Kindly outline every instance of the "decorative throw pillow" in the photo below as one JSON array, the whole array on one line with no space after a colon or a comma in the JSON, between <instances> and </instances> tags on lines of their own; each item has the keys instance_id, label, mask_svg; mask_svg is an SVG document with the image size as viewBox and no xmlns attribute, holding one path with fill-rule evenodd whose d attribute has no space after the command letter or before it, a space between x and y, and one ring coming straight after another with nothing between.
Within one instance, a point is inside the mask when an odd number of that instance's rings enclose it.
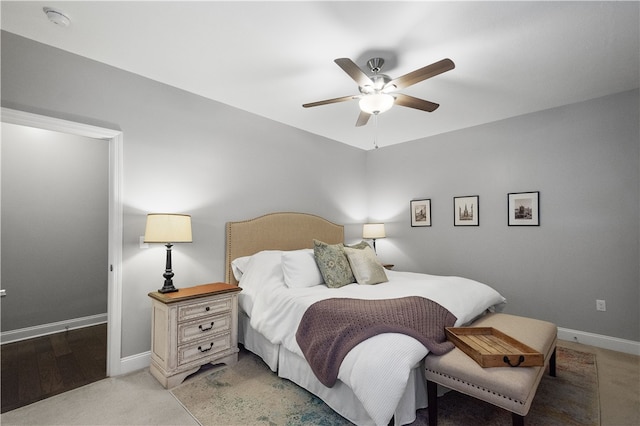
<instances>
[{"instance_id":1,"label":"decorative throw pillow","mask_svg":"<svg viewBox=\"0 0 640 426\"><path fill-rule=\"evenodd\" d=\"M374 252L369 246L363 249L356 249L345 247L344 251L351 266L352 271L356 279L359 284L376 284L386 282L388 281L384 268L378 261Z\"/></svg>"},{"instance_id":2,"label":"decorative throw pillow","mask_svg":"<svg viewBox=\"0 0 640 426\"><path fill-rule=\"evenodd\" d=\"M344 248L343 244L335 244L331 245L314 239L314 257L326 285L331 288L338 288L355 282L355 278L353 274L349 263L344 252Z\"/></svg>"},{"instance_id":3,"label":"decorative throw pillow","mask_svg":"<svg viewBox=\"0 0 640 426\"><path fill-rule=\"evenodd\" d=\"M365 242L367 241L362 240L362 241L356 244L352 245L346 245L345 247L356 249L365 249L366 247L370 247L369 243Z\"/></svg>"}]
</instances>

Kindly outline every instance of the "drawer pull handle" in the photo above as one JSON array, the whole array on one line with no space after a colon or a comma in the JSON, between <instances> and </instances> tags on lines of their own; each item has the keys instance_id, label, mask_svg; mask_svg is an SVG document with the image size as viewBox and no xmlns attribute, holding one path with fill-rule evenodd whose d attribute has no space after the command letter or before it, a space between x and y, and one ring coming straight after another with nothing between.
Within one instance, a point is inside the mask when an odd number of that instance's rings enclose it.
<instances>
[{"instance_id":1,"label":"drawer pull handle","mask_svg":"<svg viewBox=\"0 0 640 426\"><path fill-rule=\"evenodd\" d=\"M201 325L198 326L201 331L204 332L208 331L212 329L214 325L214 322L211 322L210 325L211 326L207 328L203 328L203 326Z\"/></svg>"},{"instance_id":2,"label":"drawer pull handle","mask_svg":"<svg viewBox=\"0 0 640 426\"><path fill-rule=\"evenodd\" d=\"M513 367L518 367L525 359L526 358L522 355L519 356L518 361L515 365L512 364L508 356L505 355L503 358L503 362L504 362L510 366Z\"/></svg>"},{"instance_id":3,"label":"drawer pull handle","mask_svg":"<svg viewBox=\"0 0 640 426\"><path fill-rule=\"evenodd\" d=\"M213 343L214 342L210 343L210 347L202 349L202 347L200 346L198 346L198 350L203 353L209 351L213 348Z\"/></svg>"},{"instance_id":4,"label":"drawer pull handle","mask_svg":"<svg viewBox=\"0 0 640 426\"><path fill-rule=\"evenodd\" d=\"M210 311L210 307L208 305L205 309L205 311L208 311L206 312Z\"/></svg>"}]
</instances>

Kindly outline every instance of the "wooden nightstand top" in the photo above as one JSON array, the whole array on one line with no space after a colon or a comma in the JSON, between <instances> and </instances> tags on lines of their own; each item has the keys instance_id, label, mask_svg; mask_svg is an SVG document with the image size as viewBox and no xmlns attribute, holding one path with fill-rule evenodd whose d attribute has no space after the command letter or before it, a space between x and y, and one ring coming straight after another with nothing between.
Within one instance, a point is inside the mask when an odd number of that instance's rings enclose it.
<instances>
[{"instance_id":1,"label":"wooden nightstand top","mask_svg":"<svg viewBox=\"0 0 640 426\"><path fill-rule=\"evenodd\" d=\"M166 304L174 303L197 298L204 296L211 295L238 292L242 290L239 286L221 282L214 283L206 284L185 288L180 288L178 292L166 293L152 292L148 294L148 296Z\"/></svg>"}]
</instances>

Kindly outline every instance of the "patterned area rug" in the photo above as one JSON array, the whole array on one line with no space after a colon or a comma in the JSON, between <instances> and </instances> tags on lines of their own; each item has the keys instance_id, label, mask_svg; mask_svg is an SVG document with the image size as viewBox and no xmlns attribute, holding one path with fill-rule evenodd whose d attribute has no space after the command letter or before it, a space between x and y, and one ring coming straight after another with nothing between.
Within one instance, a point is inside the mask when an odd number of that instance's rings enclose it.
<instances>
[{"instance_id":1,"label":"patterned area rug","mask_svg":"<svg viewBox=\"0 0 640 426\"><path fill-rule=\"evenodd\" d=\"M171 391L178 401L204 426L235 425L320 425L327 426L352 424L333 411L319 399L291 382L278 377L256 356L246 351L241 350L238 364L233 367L222 367L201 371ZM594 355L559 347L557 353L557 378L544 375L526 421L526 425L598 425L600 421L596 364ZM511 414L494 406L455 392L449 392L440 398L438 423L443 426L456 425L511 425ZM418 411L415 426L428 424L427 409Z\"/></svg>"}]
</instances>

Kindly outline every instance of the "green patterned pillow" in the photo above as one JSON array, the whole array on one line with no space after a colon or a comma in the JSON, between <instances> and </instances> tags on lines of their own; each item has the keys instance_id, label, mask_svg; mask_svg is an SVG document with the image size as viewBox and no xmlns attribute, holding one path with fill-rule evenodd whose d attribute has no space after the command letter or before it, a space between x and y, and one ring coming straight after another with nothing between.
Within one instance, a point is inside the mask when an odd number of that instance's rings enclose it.
<instances>
[{"instance_id":1,"label":"green patterned pillow","mask_svg":"<svg viewBox=\"0 0 640 426\"><path fill-rule=\"evenodd\" d=\"M351 269L350 265L345 254L343 244L337 244L331 245L314 239L314 256L324 280L325 284L330 288L338 288L356 281Z\"/></svg>"},{"instance_id":2,"label":"green patterned pillow","mask_svg":"<svg viewBox=\"0 0 640 426\"><path fill-rule=\"evenodd\" d=\"M386 282L388 281L384 268L378 261L374 252L369 246L363 249L356 249L345 247L344 251L351 266L352 271L356 279L359 284L376 284Z\"/></svg>"}]
</instances>

